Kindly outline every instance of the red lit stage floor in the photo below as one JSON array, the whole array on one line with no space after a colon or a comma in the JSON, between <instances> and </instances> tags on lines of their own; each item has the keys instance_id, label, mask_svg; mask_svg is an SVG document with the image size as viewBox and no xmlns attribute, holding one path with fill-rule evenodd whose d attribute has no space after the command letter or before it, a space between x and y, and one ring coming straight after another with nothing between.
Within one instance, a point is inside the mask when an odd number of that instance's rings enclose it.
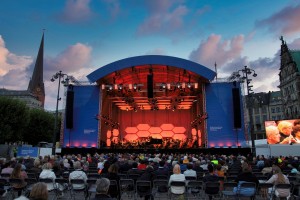
<instances>
[{"instance_id":1,"label":"red lit stage floor","mask_svg":"<svg viewBox=\"0 0 300 200\"><path fill-rule=\"evenodd\" d=\"M126 149L98 148L79 148L73 147L75 148L62 148L62 150L61 155L70 154L76 154L81 153L79 154L86 155L88 152L92 155L96 153L137 153L148 153L152 154L157 153L168 153L166 154L174 153L187 154L185 153L192 154L210 154L229 155L233 154L234 155L245 155L251 154L251 148L198 148L176 149L164 149L154 148L140 149L136 148L132 149Z\"/></svg>"}]
</instances>

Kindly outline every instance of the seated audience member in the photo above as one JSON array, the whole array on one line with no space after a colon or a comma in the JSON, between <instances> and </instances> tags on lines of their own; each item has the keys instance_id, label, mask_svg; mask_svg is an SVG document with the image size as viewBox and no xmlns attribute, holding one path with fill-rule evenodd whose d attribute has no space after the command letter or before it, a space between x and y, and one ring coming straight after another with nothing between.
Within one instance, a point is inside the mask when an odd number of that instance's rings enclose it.
<instances>
[{"instance_id":1,"label":"seated audience member","mask_svg":"<svg viewBox=\"0 0 300 200\"><path fill-rule=\"evenodd\" d=\"M150 165L148 165L145 170L145 172L141 174L141 177L137 180L146 181L150 181L152 183L156 176L154 172L154 170L152 166ZM142 186L138 187L139 191L146 192L150 189L148 188L146 188ZM152 199L153 199L152 195L145 195L145 200ZM149 190L152 191L152 188Z\"/></svg>"},{"instance_id":2,"label":"seated audience member","mask_svg":"<svg viewBox=\"0 0 300 200\"><path fill-rule=\"evenodd\" d=\"M197 172L203 172L203 168L199 165L201 164L200 160L197 160L194 165L194 168L193 169Z\"/></svg>"},{"instance_id":3,"label":"seated audience member","mask_svg":"<svg viewBox=\"0 0 300 200\"><path fill-rule=\"evenodd\" d=\"M184 187L172 186L170 187L172 181L181 181L185 182L186 180L184 175L182 173L181 175L180 165L176 164L175 164L173 168L173 173L170 177L169 180L169 184L168 184L172 193L175 194L183 194L185 192L185 188Z\"/></svg>"},{"instance_id":4,"label":"seated audience member","mask_svg":"<svg viewBox=\"0 0 300 200\"><path fill-rule=\"evenodd\" d=\"M11 174L14 168L12 166L13 162L9 161L10 162L6 162L4 165L2 171L1 169L1 174Z\"/></svg>"},{"instance_id":5,"label":"seated audience member","mask_svg":"<svg viewBox=\"0 0 300 200\"><path fill-rule=\"evenodd\" d=\"M70 173L69 178L70 182L73 179L80 179L84 180L85 183L86 183L87 179L87 177L86 173L82 171L81 163L80 161L76 161L74 164L74 171ZM86 188L86 184L79 184L73 184L73 188L77 189L81 189Z\"/></svg>"},{"instance_id":6,"label":"seated audience member","mask_svg":"<svg viewBox=\"0 0 300 200\"><path fill-rule=\"evenodd\" d=\"M165 162L166 161L163 160L159 161L159 166L157 170L156 169L154 173L157 175L163 175L167 177L169 176L169 171L167 167L165 167Z\"/></svg>"},{"instance_id":7,"label":"seated audience member","mask_svg":"<svg viewBox=\"0 0 300 200\"><path fill-rule=\"evenodd\" d=\"M52 165L49 161L48 163L45 163L42 168L42 172L41 172L39 177L40 179L44 179L48 178L53 180L53 183L47 183L47 187L48 191L50 191L54 189L54 185L53 184L56 178L56 176L52 170Z\"/></svg>"},{"instance_id":8,"label":"seated audience member","mask_svg":"<svg viewBox=\"0 0 300 200\"><path fill-rule=\"evenodd\" d=\"M187 170L185 171L184 172L185 177L193 177L197 178L197 174L195 170L193 170L193 165L191 164L187 164Z\"/></svg>"},{"instance_id":9,"label":"seated audience member","mask_svg":"<svg viewBox=\"0 0 300 200\"><path fill-rule=\"evenodd\" d=\"M143 172L140 170L138 170L137 166L138 168L138 163L137 162L133 162L132 164L132 168L128 170L127 174L140 174Z\"/></svg>"},{"instance_id":10,"label":"seated audience member","mask_svg":"<svg viewBox=\"0 0 300 200\"><path fill-rule=\"evenodd\" d=\"M284 175L279 167L275 165L273 165L273 173L272 177L265 183L270 183L274 184L274 187L277 184L289 184L289 180L286 175ZM278 197L286 197L290 196L290 190L288 189L277 189L274 194Z\"/></svg>"},{"instance_id":11,"label":"seated audience member","mask_svg":"<svg viewBox=\"0 0 300 200\"><path fill-rule=\"evenodd\" d=\"M258 186L259 182L259 181L255 175L251 172L251 169L249 165L244 165L242 169L242 173L240 173L237 177L235 181L238 183L238 187L236 187L234 188L234 192L239 192L239 194L246 195L251 195L255 194L256 190L251 188L244 189L242 190L238 190L240 189L240 185L245 182L252 182L256 184L256 188Z\"/></svg>"},{"instance_id":12,"label":"seated audience member","mask_svg":"<svg viewBox=\"0 0 300 200\"><path fill-rule=\"evenodd\" d=\"M35 186L33 186L29 196L30 200L48 200L48 194L47 185L45 183L39 182L35 184L33 185Z\"/></svg>"},{"instance_id":13,"label":"seated audience member","mask_svg":"<svg viewBox=\"0 0 300 200\"><path fill-rule=\"evenodd\" d=\"M27 173L25 171L21 170L22 166L21 164L17 163L13 170L11 175L10 178L22 179L21 180L23 181L19 184L13 184L12 187L17 188L25 188L27 184L25 181L26 178L28 178ZM18 196L20 196L22 192L21 190L19 191L18 192Z\"/></svg>"},{"instance_id":14,"label":"seated audience member","mask_svg":"<svg viewBox=\"0 0 300 200\"><path fill-rule=\"evenodd\" d=\"M96 194L94 199L92 200L107 200L114 199L112 198L108 195L108 191L110 186L110 180L106 178L100 178L102 179L98 179L96 183L97 187L96 188Z\"/></svg>"},{"instance_id":15,"label":"seated audience member","mask_svg":"<svg viewBox=\"0 0 300 200\"><path fill-rule=\"evenodd\" d=\"M219 178L214 172L214 166L211 164L210 163L207 167L209 173L207 174L203 177L203 181L204 183L211 182L219 182ZM208 194L214 194L218 193L219 189L220 188L205 188L205 193ZM209 199L211 200L212 198L213 197L209 195Z\"/></svg>"},{"instance_id":16,"label":"seated audience member","mask_svg":"<svg viewBox=\"0 0 300 200\"><path fill-rule=\"evenodd\" d=\"M266 128L266 132L267 140L268 144L278 144L280 141L281 136L277 127L275 126L274 126L270 125L272 126L267 126Z\"/></svg>"},{"instance_id":17,"label":"seated audience member","mask_svg":"<svg viewBox=\"0 0 300 200\"><path fill-rule=\"evenodd\" d=\"M118 174L118 166L116 164L112 164L112 166L111 164L108 170L108 174L105 176L110 180L115 180L118 184L120 179L120 178ZM119 192L118 187L112 187L112 185L109 189L108 194L112 197L117 198L119 196Z\"/></svg>"}]
</instances>

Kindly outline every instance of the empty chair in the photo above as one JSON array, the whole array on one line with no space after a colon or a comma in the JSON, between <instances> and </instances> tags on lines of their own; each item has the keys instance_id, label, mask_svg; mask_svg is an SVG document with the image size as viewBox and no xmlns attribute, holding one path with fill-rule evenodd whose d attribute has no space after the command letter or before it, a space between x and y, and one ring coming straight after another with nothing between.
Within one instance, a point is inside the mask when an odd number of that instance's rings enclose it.
<instances>
[{"instance_id":1,"label":"empty chair","mask_svg":"<svg viewBox=\"0 0 300 200\"><path fill-rule=\"evenodd\" d=\"M226 200L226 198L235 197L236 195L236 194L233 190L239 185L235 182L224 182L223 185L222 195Z\"/></svg>"},{"instance_id":2,"label":"empty chair","mask_svg":"<svg viewBox=\"0 0 300 200\"><path fill-rule=\"evenodd\" d=\"M155 179L154 181L153 179L153 190L152 188L154 198L167 198L168 196L168 180L159 179Z\"/></svg>"},{"instance_id":3,"label":"empty chair","mask_svg":"<svg viewBox=\"0 0 300 200\"><path fill-rule=\"evenodd\" d=\"M135 187L134 189L135 184L133 179L120 179L119 182L119 186L121 198L122 200L122 195L127 195L128 198L133 198L135 193Z\"/></svg>"},{"instance_id":4,"label":"empty chair","mask_svg":"<svg viewBox=\"0 0 300 200\"><path fill-rule=\"evenodd\" d=\"M120 178L121 179L127 179L127 175L128 174L118 173L118 175Z\"/></svg>"},{"instance_id":5,"label":"empty chair","mask_svg":"<svg viewBox=\"0 0 300 200\"><path fill-rule=\"evenodd\" d=\"M87 179L87 185L88 191L87 189L88 195L91 199L91 196L94 194L96 194L96 187L97 187L96 185L97 179Z\"/></svg>"},{"instance_id":6,"label":"empty chair","mask_svg":"<svg viewBox=\"0 0 300 200\"><path fill-rule=\"evenodd\" d=\"M115 198L119 198L119 185L117 181L115 180L110 180L110 184L108 193L111 197Z\"/></svg>"},{"instance_id":7,"label":"empty chair","mask_svg":"<svg viewBox=\"0 0 300 200\"><path fill-rule=\"evenodd\" d=\"M56 196L57 198L63 196L65 196L65 194L69 194L69 183L67 179L61 178L56 178L55 180L56 192Z\"/></svg>"},{"instance_id":8,"label":"empty chair","mask_svg":"<svg viewBox=\"0 0 300 200\"><path fill-rule=\"evenodd\" d=\"M206 195L210 198L208 199L213 199L215 197L220 197L220 183L218 182L206 182L204 186L204 190L205 194Z\"/></svg>"},{"instance_id":9,"label":"empty chair","mask_svg":"<svg viewBox=\"0 0 300 200\"><path fill-rule=\"evenodd\" d=\"M185 176L186 180L197 180L197 178L193 176Z\"/></svg>"},{"instance_id":10,"label":"empty chair","mask_svg":"<svg viewBox=\"0 0 300 200\"><path fill-rule=\"evenodd\" d=\"M203 186L203 182L201 181L194 180L190 180L186 185L186 197L189 199L196 199L201 198L202 194Z\"/></svg>"},{"instance_id":11,"label":"empty chair","mask_svg":"<svg viewBox=\"0 0 300 200\"><path fill-rule=\"evenodd\" d=\"M137 180L136 183L136 200L139 197L143 197L148 196L149 198L152 194L152 188L151 183L152 182L148 181Z\"/></svg>"}]
</instances>

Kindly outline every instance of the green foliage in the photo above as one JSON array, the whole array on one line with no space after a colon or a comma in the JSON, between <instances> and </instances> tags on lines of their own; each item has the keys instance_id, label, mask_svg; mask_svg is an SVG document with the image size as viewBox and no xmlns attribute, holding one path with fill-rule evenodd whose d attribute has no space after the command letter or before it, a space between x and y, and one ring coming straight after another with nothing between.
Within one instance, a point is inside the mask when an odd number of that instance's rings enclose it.
<instances>
[{"instance_id":1,"label":"green foliage","mask_svg":"<svg viewBox=\"0 0 300 200\"><path fill-rule=\"evenodd\" d=\"M30 109L29 114L29 121L28 125L24 134L24 141L28 142L30 144L35 145L39 142L42 141L48 142L52 142L53 129L54 119L54 115L51 113L46 112L42 110L36 109Z\"/></svg>"},{"instance_id":2,"label":"green foliage","mask_svg":"<svg viewBox=\"0 0 300 200\"><path fill-rule=\"evenodd\" d=\"M4 97L0 97L0 144L7 142L14 142L21 141L28 142L28 144L36 145L39 141L52 142L52 139L54 127L54 114L47 112L43 110L35 109L29 109L24 102L16 99ZM60 116L58 119L58 134L60 129ZM57 138L58 141L59 134Z\"/></svg>"},{"instance_id":3,"label":"green foliage","mask_svg":"<svg viewBox=\"0 0 300 200\"><path fill-rule=\"evenodd\" d=\"M29 117L29 108L22 101L15 99L3 97L0 97L0 143L9 142L19 141L23 139L24 131L28 123Z\"/></svg>"}]
</instances>

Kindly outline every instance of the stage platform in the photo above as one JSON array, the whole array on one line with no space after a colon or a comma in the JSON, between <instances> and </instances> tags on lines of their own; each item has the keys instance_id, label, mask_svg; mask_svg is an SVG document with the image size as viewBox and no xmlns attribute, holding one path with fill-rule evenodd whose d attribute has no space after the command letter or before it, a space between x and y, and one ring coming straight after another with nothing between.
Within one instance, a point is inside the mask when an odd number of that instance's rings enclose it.
<instances>
[{"instance_id":1,"label":"stage platform","mask_svg":"<svg viewBox=\"0 0 300 200\"><path fill-rule=\"evenodd\" d=\"M160 148L154 149L156 148L140 149L136 148L130 149L123 149L101 148L79 148L73 147L75 148L62 148L61 155L70 154L80 154L85 155L88 153L92 155L96 153L97 152L98 154L103 153L136 153L134 154L143 153L149 154L160 153L166 153L168 154L173 153L179 154L177 153L184 154L209 154L214 155L212 154L227 155L245 155L251 154L251 148L199 148L177 149L158 149Z\"/></svg>"}]
</instances>

